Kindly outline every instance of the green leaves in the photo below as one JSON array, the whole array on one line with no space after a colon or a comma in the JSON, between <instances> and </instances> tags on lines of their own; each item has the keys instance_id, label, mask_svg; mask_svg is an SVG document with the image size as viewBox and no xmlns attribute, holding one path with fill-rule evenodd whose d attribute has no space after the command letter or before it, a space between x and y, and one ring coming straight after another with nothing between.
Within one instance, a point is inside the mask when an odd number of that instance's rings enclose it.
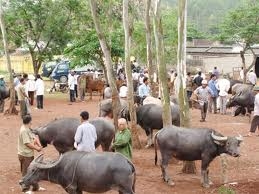
<instances>
[{"instance_id":1,"label":"green leaves","mask_svg":"<svg viewBox=\"0 0 259 194\"><path fill-rule=\"evenodd\" d=\"M226 17L224 21L221 25L221 33L219 38L224 41L237 42L243 42L247 44L251 44L258 43L259 31L259 4L258 2L252 5L249 3L242 6L230 12Z\"/></svg>"}]
</instances>

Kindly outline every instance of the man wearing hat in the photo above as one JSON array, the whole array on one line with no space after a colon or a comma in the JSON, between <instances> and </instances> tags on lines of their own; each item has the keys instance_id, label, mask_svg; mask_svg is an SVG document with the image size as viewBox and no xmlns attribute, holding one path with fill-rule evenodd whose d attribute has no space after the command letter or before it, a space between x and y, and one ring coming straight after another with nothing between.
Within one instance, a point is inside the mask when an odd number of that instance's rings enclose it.
<instances>
[{"instance_id":1,"label":"man wearing hat","mask_svg":"<svg viewBox=\"0 0 259 194\"><path fill-rule=\"evenodd\" d=\"M208 101L211 95L212 96L213 96L213 92L207 85L207 80L203 79L201 83L202 85L197 88L194 92L194 95L196 95L198 100L199 106L200 104L201 114L201 118L200 122L205 122L207 110L208 108Z\"/></svg>"},{"instance_id":2,"label":"man wearing hat","mask_svg":"<svg viewBox=\"0 0 259 194\"><path fill-rule=\"evenodd\" d=\"M253 119L251 123L250 132L245 136L250 137L253 135L251 134L254 134L256 130L259 126L259 87L257 84L256 87L255 85L253 89L256 93L254 103L254 115Z\"/></svg>"}]
</instances>

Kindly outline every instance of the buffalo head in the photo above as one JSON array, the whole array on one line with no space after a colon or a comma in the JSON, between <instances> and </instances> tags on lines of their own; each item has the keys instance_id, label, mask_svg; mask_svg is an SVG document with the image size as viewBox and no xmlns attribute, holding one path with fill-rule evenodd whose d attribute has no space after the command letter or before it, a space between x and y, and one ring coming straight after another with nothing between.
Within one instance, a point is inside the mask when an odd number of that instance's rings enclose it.
<instances>
[{"instance_id":1,"label":"buffalo head","mask_svg":"<svg viewBox=\"0 0 259 194\"><path fill-rule=\"evenodd\" d=\"M38 183L44 176L45 178L46 170L46 169L50 169L54 167L59 164L59 163L62 159L63 156L61 155L58 160L51 162L43 162L43 154L41 154L31 162L30 166L29 166L26 174L19 182L20 185L23 186L29 187L31 185Z\"/></svg>"},{"instance_id":2,"label":"buffalo head","mask_svg":"<svg viewBox=\"0 0 259 194\"><path fill-rule=\"evenodd\" d=\"M240 144L243 140L242 136L239 135L238 137L224 137L215 135L212 131L211 136L213 139L214 143L218 144L222 153L226 153L234 157L236 157L240 156L239 148Z\"/></svg>"}]
</instances>

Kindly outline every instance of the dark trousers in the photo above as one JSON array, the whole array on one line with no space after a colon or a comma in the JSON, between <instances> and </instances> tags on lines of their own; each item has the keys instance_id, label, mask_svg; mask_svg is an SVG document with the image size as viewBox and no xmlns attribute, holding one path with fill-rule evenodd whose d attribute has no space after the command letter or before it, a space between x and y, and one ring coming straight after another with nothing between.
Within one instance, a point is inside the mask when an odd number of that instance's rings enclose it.
<instances>
[{"instance_id":1,"label":"dark trousers","mask_svg":"<svg viewBox=\"0 0 259 194\"><path fill-rule=\"evenodd\" d=\"M212 111L212 107L213 105L213 109L214 113L217 113L217 97L210 97L209 102L209 107L208 107L210 114Z\"/></svg>"},{"instance_id":2,"label":"dark trousers","mask_svg":"<svg viewBox=\"0 0 259 194\"><path fill-rule=\"evenodd\" d=\"M78 96L77 85L74 85L75 89L74 88L75 97L78 98Z\"/></svg>"},{"instance_id":3,"label":"dark trousers","mask_svg":"<svg viewBox=\"0 0 259 194\"><path fill-rule=\"evenodd\" d=\"M250 132L253 133L254 133L259 125L259 116L257 115L256 114L253 118L252 122L251 123Z\"/></svg>"},{"instance_id":4,"label":"dark trousers","mask_svg":"<svg viewBox=\"0 0 259 194\"><path fill-rule=\"evenodd\" d=\"M39 109L43 109L43 95L37 95L37 108Z\"/></svg>"},{"instance_id":5,"label":"dark trousers","mask_svg":"<svg viewBox=\"0 0 259 194\"><path fill-rule=\"evenodd\" d=\"M187 89L187 95L188 99L190 99L192 95L192 91L188 91Z\"/></svg>"},{"instance_id":6,"label":"dark trousers","mask_svg":"<svg viewBox=\"0 0 259 194\"><path fill-rule=\"evenodd\" d=\"M34 91L28 91L29 101L30 99L30 105L33 105L34 99Z\"/></svg>"},{"instance_id":7,"label":"dark trousers","mask_svg":"<svg viewBox=\"0 0 259 194\"><path fill-rule=\"evenodd\" d=\"M23 178L26 175L27 171L28 168L31 162L33 161L34 157L27 157L20 155L18 155L18 157L20 164L20 168ZM31 185L33 186L33 190L35 191L39 189L39 185L37 184L33 184L35 185ZM25 191L29 190L29 187L23 186L22 185L22 190Z\"/></svg>"},{"instance_id":8,"label":"dark trousers","mask_svg":"<svg viewBox=\"0 0 259 194\"><path fill-rule=\"evenodd\" d=\"M208 106L208 102L204 102L204 104L202 105L200 105L201 113L201 119L204 120L206 119L206 117Z\"/></svg>"},{"instance_id":9,"label":"dark trousers","mask_svg":"<svg viewBox=\"0 0 259 194\"><path fill-rule=\"evenodd\" d=\"M75 102L75 94L74 90L71 90L70 88L70 102Z\"/></svg>"},{"instance_id":10,"label":"dark trousers","mask_svg":"<svg viewBox=\"0 0 259 194\"><path fill-rule=\"evenodd\" d=\"M20 113L22 120L24 116L28 114L28 111L27 106L25 100L21 100L19 101L20 107Z\"/></svg>"}]
</instances>

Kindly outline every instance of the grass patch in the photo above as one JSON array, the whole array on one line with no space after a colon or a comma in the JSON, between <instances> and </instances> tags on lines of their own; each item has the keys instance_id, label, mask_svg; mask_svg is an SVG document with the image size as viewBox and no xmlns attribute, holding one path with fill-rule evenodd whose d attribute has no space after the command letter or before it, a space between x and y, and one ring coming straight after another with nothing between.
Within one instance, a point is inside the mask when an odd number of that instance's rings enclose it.
<instances>
[{"instance_id":1,"label":"grass patch","mask_svg":"<svg viewBox=\"0 0 259 194\"><path fill-rule=\"evenodd\" d=\"M218 188L218 193L221 194L235 194L236 192L232 189L228 187L224 186L222 186Z\"/></svg>"}]
</instances>

